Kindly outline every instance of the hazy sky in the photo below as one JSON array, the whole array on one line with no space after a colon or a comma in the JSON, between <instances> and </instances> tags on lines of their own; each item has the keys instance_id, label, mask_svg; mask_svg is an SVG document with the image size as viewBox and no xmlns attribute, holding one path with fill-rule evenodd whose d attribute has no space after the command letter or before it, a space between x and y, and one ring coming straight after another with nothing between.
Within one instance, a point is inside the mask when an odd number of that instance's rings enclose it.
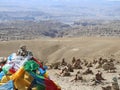
<instances>
[{"instance_id":1,"label":"hazy sky","mask_svg":"<svg viewBox=\"0 0 120 90\"><path fill-rule=\"evenodd\" d=\"M84 2L89 3L90 2L95 3L108 2L113 2L120 1L120 0L0 0L0 3L5 3L3 4L7 3L5 4L12 4L10 3L17 4L26 4L24 3L29 4L33 4L44 3L48 4L52 3L53 4L58 2L59 3L74 3L72 4L77 3Z\"/></svg>"},{"instance_id":2,"label":"hazy sky","mask_svg":"<svg viewBox=\"0 0 120 90\"><path fill-rule=\"evenodd\" d=\"M112 2L115 1L120 1L120 0L0 0L0 2L2 2L9 3L7 2L11 3L15 3L18 2L16 3L21 2L20 4L23 3L30 3L31 2L38 3L39 2L46 3L50 2L48 3L53 2L94 2L92 3L97 2L102 2L106 1L104 2L109 1L107 2L112 1Z\"/></svg>"},{"instance_id":3,"label":"hazy sky","mask_svg":"<svg viewBox=\"0 0 120 90\"><path fill-rule=\"evenodd\" d=\"M82 2L89 4L93 3L96 4L97 2L97 4L105 2L108 3L106 2L110 3L108 2L113 2L120 1L120 0L0 0L0 4L15 5L13 4L20 5L30 5L41 4L39 5L44 4L60 4L58 3L63 4L71 4L69 3L74 4L78 4Z\"/></svg>"},{"instance_id":4,"label":"hazy sky","mask_svg":"<svg viewBox=\"0 0 120 90\"><path fill-rule=\"evenodd\" d=\"M120 0L0 0L0 7L2 7L1 9L4 7L8 9L10 9L12 6L12 8L16 6L24 8L24 7L27 8L34 8L38 9L43 8L48 8L52 6L52 7L54 6L58 8L59 7L73 7L71 6L76 7L91 7L95 8L97 7L116 6L114 7L118 6L119 8L120 4Z\"/></svg>"}]
</instances>

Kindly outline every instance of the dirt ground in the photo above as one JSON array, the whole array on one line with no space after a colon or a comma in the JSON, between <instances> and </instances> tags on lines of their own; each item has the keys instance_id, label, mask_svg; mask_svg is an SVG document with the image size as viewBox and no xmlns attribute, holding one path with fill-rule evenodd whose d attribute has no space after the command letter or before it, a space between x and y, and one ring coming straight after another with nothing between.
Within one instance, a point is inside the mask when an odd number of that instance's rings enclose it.
<instances>
[{"instance_id":1,"label":"dirt ground","mask_svg":"<svg viewBox=\"0 0 120 90\"><path fill-rule=\"evenodd\" d=\"M102 87L111 86L112 86L112 84L113 80L112 80L115 76L118 80L119 87L120 85L120 78L119 80L120 74L119 76L120 72L120 64L118 64L117 66L116 64L117 69L116 71L118 72L114 73L108 73L102 69L99 69L103 74L102 76L105 77L103 78L107 80L103 81L103 84L93 85L91 85L95 82L91 82L91 78L92 80L95 76L95 73L96 75L98 69L93 68L91 68L94 73L93 75L89 74L91 75L83 75L84 82L83 80L82 82L78 80L78 81L71 82L72 79L74 79L76 72L80 70L79 69L74 71L74 72L71 73L71 76L65 77L59 76L55 73L59 73L61 71L59 70L55 70L51 69L53 70L48 70L49 75L52 80L56 82L60 87L61 85L61 89L64 90L102 90ZM79 71L84 71L85 69L81 70Z\"/></svg>"},{"instance_id":2,"label":"dirt ground","mask_svg":"<svg viewBox=\"0 0 120 90\"><path fill-rule=\"evenodd\" d=\"M45 62L50 63L61 61L64 57L67 62L71 62L72 58L74 57L79 58L82 60L86 60L91 61L95 59L100 57L107 58L113 58L117 60L115 61L120 61L120 38L114 38L108 37L110 38L89 37L83 37L79 38L64 38L48 39L50 38L44 39L35 40L13 41L1 41L0 44L0 57L6 57L10 55L11 53L16 52L20 45L26 45L28 49L28 50L32 51L34 56ZM48 70L49 75L51 79L55 81L57 84L61 86L62 90L102 90L101 88L102 86L111 85L112 79L114 77L119 77L120 71L120 65L118 64L116 64L117 69L117 73L108 73L102 69L99 69L103 72L103 76L106 80L103 85L92 86L90 81L94 76L97 72L97 71L94 67L90 69L92 69L94 73L94 75L86 75L84 76L85 80L84 82L79 81L75 82L70 82L75 76L75 75L78 70L74 70L76 71L70 74L72 75L69 77L61 77L56 74L57 72L58 74L59 70ZM120 83L120 80L117 81ZM85 70L84 68L83 70Z\"/></svg>"},{"instance_id":3,"label":"dirt ground","mask_svg":"<svg viewBox=\"0 0 120 90\"><path fill-rule=\"evenodd\" d=\"M119 60L120 56L120 38L108 38L90 37L83 37L79 38L60 38L52 39L46 38L48 39L31 40L25 41L27 40L21 41L1 41L0 44L0 56L6 56L6 57L10 55L11 53L16 52L20 45L26 45L28 49L29 50L33 52L34 56L46 62L51 62L49 63L60 61L63 59L61 58L65 58L67 62L72 61L70 60L74 57L82 59L91 60L92 60L99 57L104 57L108 58L113 57L117 59L115 60Z\"/></svg>"}]
</instances>

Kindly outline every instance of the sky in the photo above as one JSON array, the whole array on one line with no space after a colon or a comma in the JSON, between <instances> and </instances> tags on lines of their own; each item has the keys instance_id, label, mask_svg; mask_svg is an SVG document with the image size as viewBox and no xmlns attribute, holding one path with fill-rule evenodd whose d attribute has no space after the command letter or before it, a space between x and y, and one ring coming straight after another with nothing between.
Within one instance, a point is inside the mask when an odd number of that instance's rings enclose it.
<instances>
[{"instance_id":1,"label":"sky","mask_svg":"<svg viewBox=\"0 0 120 90\"><path fill-rule=\"evenodd\" d=\"M83 2L89 2L87 3L91 2L94 3L107 2L113 2L120 1L120 0L0 0L1 4L2 2L8 4L14 3L13 4L17 3L22 4L28 3L31 4L43 3L47 3L45 4L49 3L53 3L53 4L58 2L61 3L66 3L64 2L69 3L76 3L80 2L78 3Z\"/></svg>"},{"instance_id":2,"label":"sky","mask_svg":"<svg viewBox=\"0 0 120 90\"><path fill-rule=\"evenodd\" d=\"M86 7L90 9L93 8L91 9L96 8L94 9L101 8L99 9L104 8L112 8L110 9L117 7L117 8L120 7L120 0L0 0L0 10L6 11L9 10L7 11L14 10L37 10L48 11L46 10L51 11L49 10L53 11L52 10L56 11L59 10L59 11L64 10L72 10L74 8L79 8L83 7L82 8Z\"/></svg>"},{"instance_id":3,"label":"sky","mask_svg":"<svg viewBox=\"0 0 120 90\"><path fill-rule=\"evenodd\" d=\"M38 5L43 5L41 4L45 5L49 5L60 4L64 4L62 5L67 4L74 4L75 5L80 3L93 4L99 4L104 2L105 3L113 2L120 1L120 0L0 0L0 5L3 5L1 4L6 5L12 5L10 6L15 5L23 6L21 5L25 6L29 6L27 5L31 6Z\"/></svg>"},{"instance_id":4,"label":"sky","mask_svg":"<svg viewBox=\"0 0 120 90\"><path fill-rule=\"evenodd\" d=\"M29 4L36 4L41 3L46 4L50 4L53 3L51 4L60 3L72 3L74 4L82 2L90 3L88 2L97 3L106 2L110 3L108 2L113 2L120 1L120 0L0 0L0 3L9 4L13 3L11 4L17 4L21 5L24 4L22 5Z\"/></svg>"}]
</instances>

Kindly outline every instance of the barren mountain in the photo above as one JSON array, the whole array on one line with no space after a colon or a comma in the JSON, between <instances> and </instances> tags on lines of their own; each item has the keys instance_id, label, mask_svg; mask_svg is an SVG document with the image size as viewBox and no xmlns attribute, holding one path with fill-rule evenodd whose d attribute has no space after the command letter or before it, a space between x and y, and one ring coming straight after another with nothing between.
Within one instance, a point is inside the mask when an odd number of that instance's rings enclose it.
<instances>
[{"instance_id":1,"label":"barren mountain","mask_svg":"<svg viewBox=\"0 0 120 90\"><path fill-rule=\"evenodd\" d=\"M77 58L89 60L92 60L99 57L104 57L108 58L113 57L117 59L115 60L119 60L120 56L120 49L119 45L120 43L120 39L118 38L93 38L84 37L80 38L67 38L49 39L44 39L34 40L14 41L0 42L0 56L7 56L14 52L16 52L20 45L23 44L27 45L28 50L31 50L35 56L36 57L46 62L54 62L61 61L63 57L64 58L65 58L67 62L71 61L74 56Z\"/></svg>"}]
</instances>

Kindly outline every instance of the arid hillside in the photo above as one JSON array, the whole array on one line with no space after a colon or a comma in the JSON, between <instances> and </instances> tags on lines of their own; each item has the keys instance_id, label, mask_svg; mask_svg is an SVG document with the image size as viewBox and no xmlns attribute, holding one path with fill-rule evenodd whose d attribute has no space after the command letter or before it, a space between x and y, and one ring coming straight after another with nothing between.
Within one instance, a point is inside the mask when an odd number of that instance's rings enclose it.
<instances>
[{"instance_id":1,"label":"arid hillside","mask_svg":"<svg viewBox=\"0 0 120 90\"><path fill-rule=\"evenodd\" d=\"M82 37L80 38L65 38L49 39L50 38L45 39L33 40L15 41L4 41L0 42L0 56L6 56L6 57L12 53L16 52L20 45L24 45L23 44L27 46L28 50L32 51L35 57L39 58L40 60L44 60L46 62L51 62L49 63L60 61L63 59L61 58L65 58L67 62L72 61L70 60L74 57L82 59L91 60L95 59L96 58L103 57L108 58L112 57L116 59L117 60L119 60L120 56L120 38L111 38L87 37Z\"/></svg>"}]
</instances>

